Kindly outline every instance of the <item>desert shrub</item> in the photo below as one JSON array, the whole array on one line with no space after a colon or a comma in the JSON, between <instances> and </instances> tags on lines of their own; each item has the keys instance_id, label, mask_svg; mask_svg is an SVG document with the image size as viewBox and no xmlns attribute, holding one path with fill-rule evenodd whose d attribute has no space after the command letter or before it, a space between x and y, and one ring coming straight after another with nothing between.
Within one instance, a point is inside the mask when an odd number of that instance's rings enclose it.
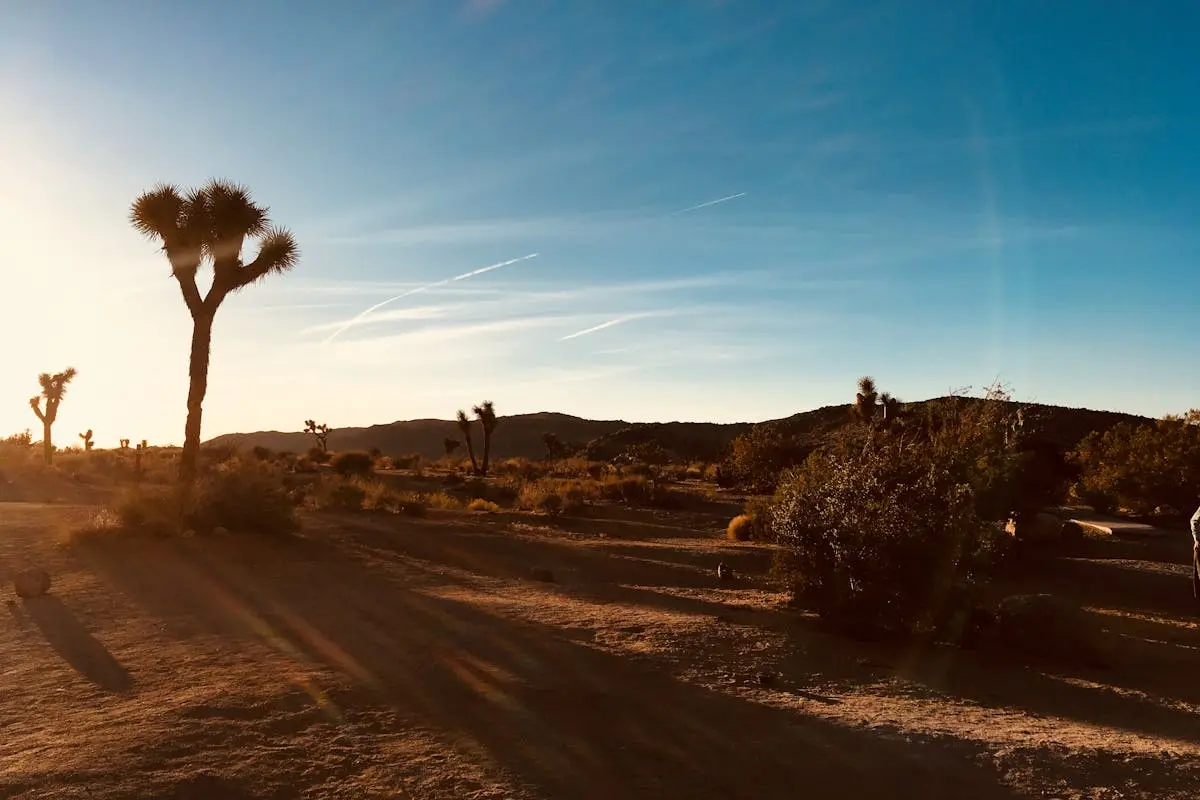
<instances>
[{"instance_id":1,"label":"desert shrub","mask_svg":"<svg viewBox=\"0 0 1200 800\"><path fill-rule=\"evenodd\" d=\"M401 498L392 488L382 481L376 480L364 480L360 478L350 482L363 489L363 497L360 505L363 510L374 511L394 512L399 506Z\"/></svg>"},{"instance_id":2,"label":"desert shrub","mask_svg":"<svg viewBox=\"0 0 1200 800\"><path fill-rule=\"evenodd\" d=\"M418 517L423 517L427 515L428 506L424 498L420 496L413 496L401 500L399 507L399 512L407 516Z\"/></svg>"},{"instance_id":3,"label":"desert shrub","mask_svg":"<svg viewBox=\"0 0 1200 800\"><path fill-rule=\"evenodd\" d=\"M1077 497L1103 513L1121 507L1142 515L1150 513L1159 507L1190 510L1200 498L1200 410L1194 410L1181 417L1172 416L1156 421L1154 425L1122 423L1103 433L1094 432L1082 440L1069 458L1080 468L1080 478L1072 491Z\"/></svg>"},{"instance_id":4,"label":"desert shrub","mask_svg":"<svg viewBox=\"0 0 1200 800\"><path fill-rule=\"evenodd\" d=\"M606 499L634 506L646 506L662 508L676 508L682 504L681 496L667 488L662 482L650 479L641 475L622 475L620 476L609 476L600 483L601 494Z\"/></svg>"},{"instance_id":5,"label":"desert shrub","mask_svg":"<svg viewBox=\"0 0 1200 800\"><path fill-rule=\"evenodd\" d=\"M367 496L367 492L363 485L356 482L343 480L331 480L325 482L313 493L309 497L309 504L318 511L358 511L363 509Z\"/></svg>"},{"instance_id":6,"label":"desert shrub","mask_svg":"<svg viewBox=\"0 0 1200 800\"><path fill-rule=\"evenodd\" d=\"M469 503L467 507L469 511L476 512L482 512L495 513L501 510L499 505L493 502L481 498L477 498Z\"/></svg>"},{"instance_id":7,"label":"desert shrub","mask_svg":"<svg viewBox=\"0 0 1200 800\"><path fill-rule=\"evenodd\" d=\"M687 466L684 475L687 480L705 480L707 465L702 462L693 462Z\"/></svg>"},{"instance_id":8,"label":"desert shrub","mask_svg":"<svg viewBox=\"0 0 1200 800\"><path fill-rule=\"evenodd\" d=\"M754 521L752 517L746 514L741 514L731 520L727 528L727 538L732 541L744 542L754 539Z\"/></svg>"},{"instance_id":9,"label":"desert shrub","mask_svg":"<svg viewBox=\"0 0 1200 800\"><path fill-rule=\"evenodd\" d=\"M783 477L770 508L770 525L781 548L777 565L789 583L794 597L825 617L845 625L910 633L940 629L964 613L975 590L1004 552L1006 539L997 521L1008 517L1021 502L1014 492L1020 484L1020 438L1005 397L991 393L984 401L951 398L932 409L926 425L901 433L855 425Z\"/></svg>"},{"instance_id":10,"label":"desert shrub","mask_svg":"<svg viewBox=\"0 0 1200 800\"><path fill-rule=\"evenodd\" d=\"M597 492L578 480L544 478L523 484L516 500L519 508L553 514L577 514L583 511L589 501L597 496Z\"/></svg>"},{"instance_id":11,"label":"desert shrub","mask_svg":"<svg viewBox=\"0 0 1200 800\"><path fill-rule=\"evenodd\" d=\"M428 507L432 508L445 510L459 508L462 504L459 499L443 491L438 491L423 495L424 501Z\"/></svg>"},{"instance_id":12,"label":"desert shrub","mask_svg":"<svg viewBox=\"0 0 1200 800\"><path fill-rule=\"evenodd\" d=\"M336 454L332 459L331 466L336 473L344 477L353 476L366 476L372 473L374 465L374 461L368 453L361 451L351 451Z\"/></svg>"},{"instance_id":13,"label":"desert shrub","mask_svg":"<svg viewBox=\"0 0 1200 800\"><path fill-rule=\"evenodd\" d=\"M443 484L450 487L454 487L461 486L465 483L465 479L457 472L452 472L445 475L442 480Z\"/></svg>"},{"instance_id":14,"label":"desert shrub","mask_svg":"<svg viewBox=\"0 0 1200 800\"><path fill-rule=\"evenodd\" d=\"M390 456L374 456L374 468L377 470L395 470L397 467L395 460Z\"/></svg>"},{"instance_id":15,"label":"desert shrub","mask_svg":"<svg viewBox=\"0 0 1200 800\"><path fill-rule=\"evenodd\" d=\"M297 528L293 505L277 471L262 465L235 458L207 471L194 485L157 486L143 485L126 489L115 497L108 508L123 532L130 534L175 535L189 529L199 533L208 533L220 526L235 532L276 534L291 532Z\"/></svg>"},{"instance_id":16,"label":"desert shrub","mask_svg":"<svg viewBox=\"0 0 1200 800\"><path fill-rule=\"evenodd\" d=\"M513 458L496 465L494 469L497 474L515 477L522 481L532 481L550 474L550 468L545 464L522 458Z\"/></svg>"},{"instance_id":17,"label":"desert shrub","mask_svg":"<svg viewBox=\"0 0 1200 800\"><path fill-rule=\"evenodd\" d=\"M273 454L271 450L261 445L257 445L252 448L251 453L254 458L260 461L268 461L273 458Z\"/></svg>"},{"instance_id":18,"label":"desert shrub","mask_svg":"<svg viewBox=\"0 0 1200 800\"><path fill-rule=\"evenodd\" d=\"M620 467L620 475L651 477L654 473L654 470L650 464L646 462L634 462Z\"/></svg>"},{"instance_id":19,"label":"desert shrub","mask_svg":"<svg viewBox=\"0 0 1200 800\"><path fill-rule=\"evenodd\" d=\"M711 479L724 486L738 486L757 494L768 494L774 491L784 471L801 463L815 447L809 440L788 434L775 424L765 423L756 426L732 440L727 456L719 466L715 465Z\"/></svg>"},{"instance_id":20,"label":"desert shrub","mask_svg":"<svg viewBox=\"0 0 1200 800\"><path fill-rule=\"evenodd\" d=\"M315 464L324 464L330 461L331 455L330 453L318 446L312 446L306 452L306 456L309 461Z\"/></svg>"},{"instance_id":21,"label":"desert shrub","mask_svg":"<svg viewBox=\"0 0 1200 800\"><path fill-rule=\"evenodd\" d=\"M238 448L232 444L225 445L211 445L201 449L202 460L211 465L219 465L232 460L238 456Z\"/></svg>"}]
</instances>

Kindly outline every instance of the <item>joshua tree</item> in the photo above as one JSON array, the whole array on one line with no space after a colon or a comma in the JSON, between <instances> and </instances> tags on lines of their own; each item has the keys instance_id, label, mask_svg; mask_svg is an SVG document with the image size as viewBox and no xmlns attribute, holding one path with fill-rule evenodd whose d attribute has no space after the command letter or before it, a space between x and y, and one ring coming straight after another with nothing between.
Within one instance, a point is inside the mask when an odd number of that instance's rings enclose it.
<instances>
[{"instance_id":1,"label":"joshua tree","mask_svg":"<svg viewBox=\"0 0 1200 800\"><path fill-rule=\"evenodd\" d=\"M122 438L124 439L120 439L120 450L127 450L130 446L130 440L126 438Z\"/></svg>"},{"instance_id":2,"label":"joshua tree","mask_svg":"<svg viewBox=\"0 0 1200 800\"><path fill-rule=\"evenodd\" d=\"M498 423L498 419L495 413L492 401L484 401L483 403L474 407L473 411L481 423L484 438L481 474L485 476L488 474L492 435Z\"/></svg>"},{"instance_id":3,"label":"joshua tree","mask_svg":"<svg viewBox=\"0 0 1200 800\"><path fill-rule=\"evenodd\" d=\"M479 475L479 467L475 457L471 432L471 421L464 410L460 409L457 413L456 423L463 435L472 466L472 472Z\"/></svg>"},{"instance_id":4,"label":"joshua tree","mask_svg":"<svg viewBox=\"0 0 1200 800\"><path fill-rule=\"evenodd\" d=\"M195 477L200 447L202 407L207 388L213 324L216 312L227 296L271 274L283 273L295 266L299 257L299 249L290 231L271 225L266 208L253 202L247 188L225 181L215 179L203 187L182 193L177 187L164 183L137 198L131 206L130 221L136 230L161 243L194 324L189 359L189 386L184 443L180 461L180 478L186 482ZM213 276L209 290L202 297L197 282L197 274L205 264L212 266ZM258 239L258 255L247 265L241 257L246 239Z\"/></svg>"},{"instance_id":5,"label":"joshua tree","mask_svg":"<svg viewBox=\"0 0 1200 800\"><path fill-rule=\"evenodd\" d=\"M31 398L29 402L32 409L43 425L43 442L45 463L51 465L54 451L51 430L57 416L59 406L66 392L67 386L78 373L72 366L62 372L54 374L42 373L38 378L42 393ZM45 409L41 409L41 402L44 398Z\"/></svg>"},{"instance_id":6,"label":"joshua tree","mask_svg":"<svg viewBox=\"0 0 1200 800\"><path fill-rule=\"evenodd\" d=\"M79 434L79 438L83 441L85 451L91 451L94 445L93 438L93 433L92 429L89 429L84 433Z\"/></svg>"},{"instance_id":7,"label":"joshua tree","mask_svg":"<svg viewBox=\"0 0 1200 800\"><path fill-rule=\"evenodd\" d=\"M543 435L543 440L546 450L548 460L553 461L562 457L564 447L554 432L548 432Z\"/></svg>"},{"instance_id":8,"label":"joshua tree","mask_svg":"<svg viewBox=\"0 0 1200 800\"><path fill-rule=\"evenodd\" d=\"M885 427L891 425L895 420L898 414L901 401L893 396L888 392L882 392L879 398L882 411L882 421Z\"/></svg>"},{"instance_id":9,"label":"joshua tree","mask_svg":"<svg viewBox=\"0 0 1200 800\"><path fill-rule=\"evenodd\" d=\"M314 420L310 419L305 421L305 427L304 432L314 435L317 439L319 447L322 453L327 453L328 449L327 444L328 436L331 430L327 424L322 424L318 425Z\"/></svg>"},{"instance_id":10,"label":"joshua tree","mask_svg":"<svg viewBox=\"0 0 1200 800\"><path fill-rule=\"evenodd\" d=\"M455 451L461 446L460 441L451 437L444 437L443 444L446 458L450 459Z\"/></svg>"},{"instance_id":11,"label":"joshua tree","mask_svg":"<svg viewBox=\"0 0 1200 800\"><path fill-rule=\"evenodd\" d=\"M877 387L873 377L865 376L858 380L858 391L856 395L854 410L859 417L868 421L872 420L876 411Z\"/></svg>"}]
</instances>

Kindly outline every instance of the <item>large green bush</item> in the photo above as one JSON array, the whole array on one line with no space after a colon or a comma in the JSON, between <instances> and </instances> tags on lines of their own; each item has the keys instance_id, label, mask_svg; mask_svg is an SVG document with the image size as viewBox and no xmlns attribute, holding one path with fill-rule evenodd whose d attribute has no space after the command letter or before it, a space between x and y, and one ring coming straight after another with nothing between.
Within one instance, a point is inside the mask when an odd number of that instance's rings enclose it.
<instances>
[{"instance_id":1,"label":"large green bush","mask_svg":"<svg viewBox=\"0 0 1200 800\"><path fill-rule=\"evenodd\" d=\"M1168 507L1178 512L1190 511L1200 499L1200 410L1194 410L1183 416L1169 416L1152 425L1123 423L1103 433L1092 433L1079 443L1071 457L1080 469L1080 479L1074 490L1078 496L1101 511L1119 507L1139 513L1152 513L1156 508Z\"/></svg>"},{"instance_id":2,"label":"large green bush","mask_svg":"<svg viewBox=\"0 0 1200 800\"><path fill-rule=\"evenodd\" d=\"M951 629L968 609L976 588L1004 553L1006 539L998 522L1022 510L1023 461L1019 418L1005 396L990 393L986 399L950 398L931 404L922 423L894 430L865 426L849 426L782 479L771 506L771 527L781 548L778 564L797 601L836 622L848 626L910 633Z\"/></svg>"}]
</instances>

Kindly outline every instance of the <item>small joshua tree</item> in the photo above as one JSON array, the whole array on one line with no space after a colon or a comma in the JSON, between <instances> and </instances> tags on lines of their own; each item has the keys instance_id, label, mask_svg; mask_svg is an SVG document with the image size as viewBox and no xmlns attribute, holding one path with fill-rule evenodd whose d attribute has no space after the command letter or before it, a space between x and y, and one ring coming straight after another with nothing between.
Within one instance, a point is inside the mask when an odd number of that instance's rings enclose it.
<instances>
[{"instance_id":1,"label":"small joshua tree","mask_svg":"<svg viewBox=\"0 0 1200 800\"><path fill-rule=\"evenodd\" d=\"M854 408L856 415L866 421L871 421L874 417L876 411L878 394L875 380L869 376L865 376L859 379Z\"/></svg>"},{"instance_id":2,"label":"small joshua tree","mask_svg":"<svg viewBox=\"0 0 1200 800\"><path fill-rule=\"evenodd\" d=\"M457 413L456 423L462 434L466 443L467 449L472 466L472 472L475 474L480 474L479 467L475 457L471 432L471 420L467 415L465 411L460 409Z\"/></svg>"},{"instance_id":3,"label":"small joshua tree","mask_svg":"<svg viewBox=\"0 0 1200 800\"><path fill-rule=\"evenodd\" d=\"M882 409L882 422L885 427L890 426L898 417L901 401L893 396L888 392L883 392L880 396L880 406Z\"/></svg>"},{"instance_id":4,"label":"small joshua tree","mask_svg":"<svg viewBox=\"0 0 1200 800\"><path fill-rule=\"evenodd\" d=\"M443 444L446 458L448 459L452 458L453 454L461 445L460 441L451 437L444 437Z\"/></svg>"},{"instance_id":5,"label":"small joshua tree","mask_svg":"<svg viewBox=\"0 0 1200 800\"><path fill-rule=\"evenodd\" d=\"M474 406L473 410L483 429L483 455L481 469L481 473L484 477L488 474L492 435L498 423L498 418L495 413L492 401L484 401L481 405Z\"/></svg>"},{"instance_id":6,"label":"small joshua tree","mask_svg":"<svg viewBox=\"0 0 1200 800\"><path fill-rule=\"evenodd\" d=\"M67 386L78 373L72 366L62 372L54 374L41 373L38 378L42 393L31 398L29 402L32 409L43 425L43 436L44 458L46 464L52 464L54 448L52 442L52 427L56 419L60 403L65 395ZM41 402L44 398L45 409L41 409Z\"/></svg>"},{"instance_id":7,"label":"small joshua tree","mask_svg":"<svg viewBox=\"0 0 1200 800\"><path fill-rule=\"evenodd\" d=\"M90 452L93 448L94 444L93 439L93 433L92 429L89 429L84 433L79 434L79 438L83 441L85 451Z\"/></svg>"},{"instance_id":8,"label":"small joshua tree","mask_svg":"<svg viewBox=\"0 0 1200 800\"><path fill-rule=\"evenodd\" d=\"M130 445L130 439L126 438L122 438L120 441L120 449L124 451L129 449Z\"/></svg>"},{"instance_id":9,"label":"small joshua tree","mask_svg":"<svg viewBox=\"0 0 1200 800\"><path fill-rule=\"evenodd\" d=\"M322 424L318 425L314 420L310 419L305 421L305 427L304 432L314 435L317 440L321 453L328 453L328 447L327 443L329 434L331 430L327 424Z\"/></svg>"}]
</instances>

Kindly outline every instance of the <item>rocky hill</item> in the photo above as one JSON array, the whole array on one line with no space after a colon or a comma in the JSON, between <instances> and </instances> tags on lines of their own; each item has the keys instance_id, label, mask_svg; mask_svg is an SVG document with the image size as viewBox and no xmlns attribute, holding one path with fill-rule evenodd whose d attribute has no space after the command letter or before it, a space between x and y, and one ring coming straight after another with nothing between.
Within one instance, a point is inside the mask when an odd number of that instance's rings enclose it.
<instances>
[{"instance_id":1,"label":"rocky hill","mask_svg":"<svg viewBox=\"0 0 1200 800\"><path fill-rule=\"evenodd\" d=\"M546 412L502 417L493 442L493 456L500 459L516 457L540 458L545 455L544 434L552 433L571 450L598 460L609 460L633 447L657 446L684 461L717 460L735 437L750 429L755 423L708 423L698 422L632 423L620 420L589 420L563 414ZM383 453L397 456L418 453L430 459L442 456L445 437L461 438L457 427L452 420L420 419L366 427L335 429L329 436L329 449L336 451L380 449ZM1124 413L1028 404L1024 407L1037 412L1042 437L1060 453L1073 447L1084 435L1095 430L1106 430L1121 422L1148 423L1146 418ZM245 450L259 445L275 451L304 452L315 443L313 437L302 432L266 432L224 434L205 443L210 446L232 446ZM798 413L783 419L769 421L794 435L821 436L850 420L848 405L835 405ZM916 411L925 401L906 404L905 409ZM475 434L477 448L480 434L476 425Z\"/></svg>"}]
</instances>

